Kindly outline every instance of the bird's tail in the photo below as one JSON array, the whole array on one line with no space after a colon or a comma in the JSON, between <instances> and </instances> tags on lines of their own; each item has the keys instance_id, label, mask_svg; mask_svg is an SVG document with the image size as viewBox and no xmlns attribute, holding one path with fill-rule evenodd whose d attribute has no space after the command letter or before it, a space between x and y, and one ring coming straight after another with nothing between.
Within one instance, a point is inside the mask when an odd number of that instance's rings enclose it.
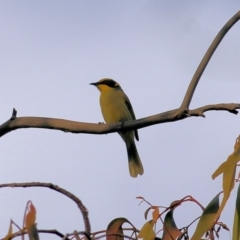
<instances>
[{"instance_id":1,"label":"bird's tail","mask_svg":"<svg viewBox=\"0 0 240 240\"><path fill-rule=\"evenodd\" d=\"M143 166L142 164L139 156L137 150L134 140L132 141L126 142L127 152L128 156L129 170L131 176L135 178L136 176L137 178L138 174L141 175L142 175L144 171Z\"/></svg>"}]
</instances>

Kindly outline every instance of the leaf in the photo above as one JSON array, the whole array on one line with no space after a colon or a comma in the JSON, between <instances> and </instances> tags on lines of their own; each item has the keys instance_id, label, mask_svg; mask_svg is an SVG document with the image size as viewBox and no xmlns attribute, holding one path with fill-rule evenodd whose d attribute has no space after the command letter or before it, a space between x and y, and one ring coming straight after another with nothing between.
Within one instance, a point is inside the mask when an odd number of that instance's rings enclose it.
<instances>
[{"instance_id":1,"label":"leaf","mask_svg":"<svg viewBox=\"0 0 240 240\"><path fill-rule=\"evenodd\" d=\"M236 140L234 148L234 152L236 153L240 153L240 134Z\"/></svg>"},{"instance_id":2,"label":"leaf","mask_svg":"<svg viewBox=\"0 0 240 240\"><path fill-rule=\"evenodd\" d=\"M155 238L155 234L153 230L154 223L151 219L150 221L146 222L143 226L138 235L138 238L143 238L143 240L153 240Z\"/></svg>"},{"instance_id":3,"label":"leaf","mask_svg":"<svg viewBox=\"0 0 240 240\"><path fill-rule=\"evenodd\" d=\"M123 223L128 223L132 225L126 218L117 218L113 220L109 223L109 224L106 231L107 237L106 235L106 240L122 240L125 238L121 237L124 235L122 227ZM122 236L113 235L116 234L120 235Z\"/></svg>"},{"instance_id":4,"label":"leaf","mask_svg":"<svg viewBox=\"0 0 240 240\"><path fill-rule=\"evenodd\" d=\"M35 224L36 216L36 210L33 204L32 203L31 201L28 206L29 210L29 211L26 215L25 219L25 223L27 230L30 229L31 229L31 227Z\"/></svg>"},{"instance_id":5,"label":"leaf","mask_svg":"<svg viewBox=\"0 0 240 240\"><path fill-rule=\"evenodd\" d=\"M181 205L182 201L180 200L176 200L174 201L170 204L170 208L175 208L180 205Z\"/></svg>"},{"instance_id":6,"label":"leaf","mask_svg":"<svg viewBox=\"0 0 240 240\"><path fill-rule=\"evenodd\" d=\"M223 198L220 207L218 211L218 216L216 217L219 217L225 206L233 188L234 188L235 180L234 180L236 172L236 166L240 159L240 134L236 140L233 153L230 155L229 156L226 161L219 166L217 170L213 173L212 178L214 179L221 174L223 174L223 181L222 185L223 189Z\"/></svg>"},{"instance_id":7,"label":"leaf","mask_svg":"<svg viewBox=\"0 0 240 240\"><path fill-rule=\"evenodd\" d=\"M38 230L37 229L36 224L35 224L33 225L32 225L30 230L28 232L29 240L39 240Z\"/></svg>"},{"instance_id":8,"label":"leaf","mask_svg":"<svg viewBox=\"0 0 240 240\"><path fill-rule=\"evenodd\" d=\"M213 179L223 173L223 181L222 185L223 189L223 198L219 209L216 217L218 218L223 210L225 206L233 188L234 188L235 180L234 180L236 172L236 166L238 162L240 159L240 134L236 140L233 153L230 155L229 156L225 162L221 164L217 170L213 173L212 177Z\"/></svg>"},{"instance_id":9,"label":"leaf","mask_svg":"<svg viewBox=\"0 0 240 240\"><path fill-rule=\"evenodd\" d=\"M25 224L28 234L30 240L37 240L39 239L38 232L37 230L35 220L36 222L36 210L34 206L31 201L30 201L28 205L28 210L29 210L25 217Z\"/></svg>"},{"instance_id":10,"label":"leaf","mask_svg":"<svg viewBox=\"0 0 240 240\"><path fill-rule=\"evenodd\" d=\"M217 215L219 207L219 195L222 193L218 193L211 201L204 210L200 218L194 233L191 239L192 240L199 240L208 230L212 228L217 218Z\"/></svg>"},{"instance_id":11,"label":"leaf","mask_svg":"<svg viewBox=\"0 0 240 240\"><path fill-rule=\"evenodd\" d=\"M234 150L232 154L228 156L227 160L220 165L217 169L212 175L212 179L214 179L224 172L224 171L228 169L228 167L232 165L236 165L240 159L240 134L236 140L234 147Z\"/></svg>"},{"instance_id":12,"label":"leaf","mask_svg":"<svg viewBox=\"0 0 240 240\"><path fill-rule=\"evenodd\" d=\"M6 240L10 240L12 236L12 221L11 219L8 232L5 238L3 239Z\"/></svg>"},{"instance_id":13,"label":"leaf","mask_svg":"<svg viewBox=\"0 0 240 240\"><path fill-rule=\"evenodd\" d=\"M147 220L147 216L149 212L152 208L153 207L150 207L145 211L144 216L145 220Z\"/></svg>"},{"instance_id":14,"label":"leaf","mask_svg":"<svg viewBox=\"0 0 240 240\"><path fill-rule=\"evenodd\" d=\"M180 230L177 227L175 221L173 217L173 210L170 210L166 215L164 219L163 233L162 240L170 240L175 239L182 234Z\"/></svg>"},{"instance_id":15,"label":"leaf","mask_svg":"<svg viewBox=\"0 0 240 240\"><path fill-rule=\"evenodd\" d=\"M218 211L218 217L219 217L225 206L227 201L230 196L232 189L234 188L235 180L234 180L236 172L236 165L232 165L231 167L230 165L228 169L224 171L223 176L223 198L220 207Z\"/></svg>"},{"instance_id":16,"label":"leaf","mask_svg":"<svg viewBox=\"0 0 240 240\"><path fill-rule=\"evenodd\" d=\"M152 209L154 209L153 214L152 212L152 217L154 222L158 222L157 221L159 217L159 208L155 206L153 206Z\"/></svg>"},{"instance_id":17,"label":"leaf","mask_svg":"<svg viewBox=\"0 0 240 240\"><path fill-rule=\"evenodd\" d=\"M233 229L233 235L232 240L240 240L240 185L239 183L237 194L236 202L236 206L234 218Z\"/></svg>"}]
</instances>

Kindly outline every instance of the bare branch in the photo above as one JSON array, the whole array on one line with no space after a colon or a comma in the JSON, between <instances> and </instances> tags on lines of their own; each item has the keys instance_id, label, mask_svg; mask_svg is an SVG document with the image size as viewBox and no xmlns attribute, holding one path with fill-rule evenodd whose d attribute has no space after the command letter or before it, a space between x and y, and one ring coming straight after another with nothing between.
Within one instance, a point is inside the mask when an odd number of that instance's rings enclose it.
<instances>
[{"instance_id":1,"label":"bare branch","mask_svg":"<svg viewBox=\"0 0 240 240\"><path fill-rule=\"evenodd\" d=\"M146 127L153 125L182 120L188 117L205 117L204 112L215 110L218 111L227 111L234 114L238 113L237 109L240 109L240 103L223 103L221 104L216 104L208 105L195 109L189 111L188 114L183 113L176 117L176 113L179 109L176 109L161 113L151 116L132 121L122 122L110 124L97 124L73 121L61 119L38 117L22 117L11 119L0 125L0 137L14 130L25 128L39 128L56 130L60 130L64 132L92 134L104 134L122 131L125 130L138 129Z\"/></svg>"},{"instance_id":2,"label":"bare branch","mask_svg":"<svg viewBox=\"0 0 240 240\"><path fill-rule=\"evenodd\" d=\"M82 214L84 223L85 225L85 230L86 234L90 235L91 231L90 222L88 216L88 211L86 207L83 204L80 199L71 193L64 189L59 187L58 186L51 183L31 182L27 183L12 183L0 184L0 188L9 187L13 187L11 188L18 187L25 187L23 188L30 187L44 187L49 188L63 194L64 195L68 197L76 203Z\"/></svg>"},{"instance_id":3,"label":"bare branch","mask_svg":"<svg viewBox=\"0 0 240 240\"><path fill-rule=\"evenodd\" d=\"M215 110L218 111L229 111L229 112L234 114L238 114L238 111L235 109L239 109L240 105L240 104L236 104L232 103L226 104L222 103L224 104L216 104L208 105L192 110L189 111L189 115L192 116L197 116L195 117L201 116L205 117L204 112Z\"/></svg>"},{"instance_id":4,"label":"bare branch","mask_svg":"<svg viewBox=\"0 0 240 240\"><path fill-rule=\"evenodd\" d=\"M186 112L188 109L192 98L196 87L207 65L216 49L226 34L231 28L240 18L240 11L238 11L222 28L217 35L208 49L198 67L190 83L186 93L183 101L179 110L180 111L178 114L181 112Z\"/></svg>"},{"instance_id":5,"label":"bare branch","mask_svg":"<svg viewBox=\"0 0 240 240\"><path fill-rule=\"evenodd\" d=\"M40 230L42 229L38 230L38 233L45 233L54 234L60 237L61 238L65 237L64 236L64 235L55 229L49 230ZM67 238L66 240L71 240Z\"/></svg>"}]
</instances>

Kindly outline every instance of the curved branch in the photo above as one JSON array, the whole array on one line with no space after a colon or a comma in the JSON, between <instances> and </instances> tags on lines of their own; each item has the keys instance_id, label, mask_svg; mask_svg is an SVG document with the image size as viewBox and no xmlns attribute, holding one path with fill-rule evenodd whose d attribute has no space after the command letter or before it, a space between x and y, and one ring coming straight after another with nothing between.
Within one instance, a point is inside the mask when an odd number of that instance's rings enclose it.
<instances>
[{"instance_id":1,"label":"curved branch","mask_svg":"<svg viewBox=\"0 0 240 240\"><path fill-rule=\"evenodd\" d=\"M223 38L230 29L240 18L240 11L238 11L222 28L217 35L208 49L198 67L190 83L182 103L180 108L179 111L186 112L188 109L192 98L196 87L207 65L216 49L222 40Z\"/></svg>"},{"instance_id":2,"label":"curved branch","mask_svg":"<svg viewBox=\"0 0 240 240\"><path fill-rule=\"evenodd\" d=\"M96 134L103 134L133 129L137 129L150 126L156 124L181 120L191 116L200 116L205 117L204 112L212 110L219 110L228 111L237 115L237 109L239 109L239 103L220 104L204 106L194 110L189 110L189 106L198 82L213 54L225 35L229 30L240 18L240 11L238 11L223 27L217 35L205 54L196 71L190 83L180 108L169 111L145 118L139 119L135 121L130 121L122 123L106 124L94 124L72 121L61 119L34 117L26 117L16 118L17 111L14 109L11 119L0 126L0 137L13 130L21 128L40 128L60 130L66 132Z\"/></svg>"},{"instance_id":3,"label":"curved branch","mask_svg":"<svg viewBox=\"0 0 240 240\"><path fill-rule=\"evenodd\" d=\"M188 115L184 113L176 117L176 113L179 109L176 109L161 113L151 116L132 121L127 121L123 123L122 122L110 124L98 124L79 122L61 119L38 117L18 117L11 118L0 126L0 137L14 130L25 128L38 128L58 130L65 132L77 133L94 134L104 134L122 131L125 130L139 129L153 125L182 120L188 117L205 117L204 112L215 110L218 111L227 111L234 114L238 113L237 109L240 109L240 103L223 103L221 104L215 104L203 106L197 109L189 110Z\"/></svg>"},{"instance_id":4,"label":"curved branch","mask_svg":"<svg viewBox=\"0 0 240 240\"><path fill-rule=\"evenodd\" d=\"M80 210L82 214L84 223L85 225L85 230L86 234L90 235L91 231L90 222L88 216L88 211L79 198L74 195L66 190L51 183L33 182L29 183L28 182L24 183L14 183L0 184L0 188L9 187L13 187L11 188L18 187L25 187L23 188L30 187L44 187L49 188L63 194L75 202Z\"/></svg>"}]
</instances>

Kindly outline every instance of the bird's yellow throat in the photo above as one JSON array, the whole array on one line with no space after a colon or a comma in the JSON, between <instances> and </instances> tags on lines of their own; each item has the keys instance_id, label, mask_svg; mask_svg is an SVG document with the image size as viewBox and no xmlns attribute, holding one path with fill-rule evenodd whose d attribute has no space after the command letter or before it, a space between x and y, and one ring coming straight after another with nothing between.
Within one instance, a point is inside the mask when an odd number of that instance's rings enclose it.
<instances>
[{"instance_id":1,"label":"bird's yellow throat","mask_svg":"<svg viewBox=\"0 0 240 240\"><path fill-rule=\"evenodd\" d=\"M104 84L100 84L96 86L98 87L97 88L102 92L102 91L106 91L112 89L112 88Z\"/></svg>"}]
</instances>

